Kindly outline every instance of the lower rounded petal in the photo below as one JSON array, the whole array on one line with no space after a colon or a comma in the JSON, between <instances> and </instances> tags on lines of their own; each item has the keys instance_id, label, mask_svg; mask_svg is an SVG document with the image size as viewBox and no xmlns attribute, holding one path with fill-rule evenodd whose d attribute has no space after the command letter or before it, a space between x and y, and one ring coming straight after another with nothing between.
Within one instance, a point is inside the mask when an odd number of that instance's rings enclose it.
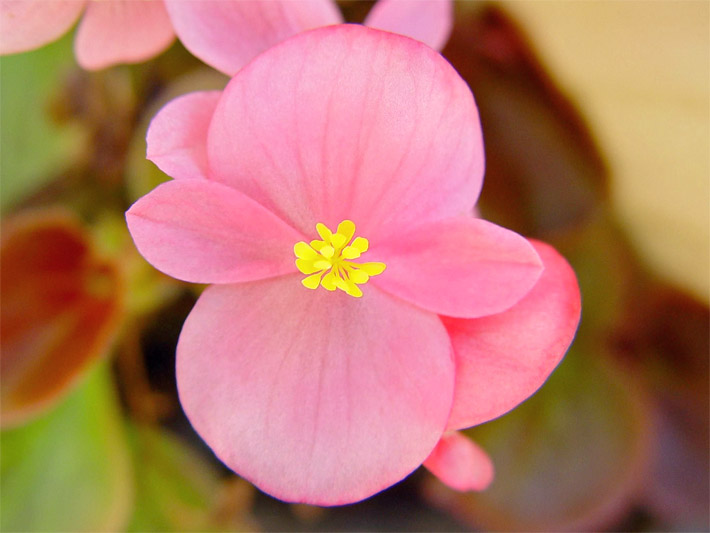
<instances>
[{"instance_id":1,"label":"lower rounded petal","mask_svg":"<svg viewBox=\"0 0 710 533\"><path fill-rule=\"evenodd\" d=\"M40 47L53 41L67 32L77 19L86 4L86 0L55 0L51 2L39 2L35 0L3 0L0 4L0 54L9 54L27 51Z\"/></svg>"},{"instance_id":2,"label":"lower rounded petal","mask_svg":"<svg viewBox=\"0 0 710 533\"><path fill-rule=\"evenodd\" d=\"M450 410L454 372L449 338L439 318L410 306L373 289L357 300L340 291L308 290L301 285L299 275L251 283L210 287L203 293L184 325L177 348L177 377L181 403L193 426L223 462L264 491L283 500L322 505L345 504L363 499L401 480L424 461L440 438Z\"/></svg>"},{"instance_id":3,"label":"lower rounded petal","mask_svg":"<svg viewBox=\"0 0 710 533\"><path fill-rule=\"evenodd\" d=\"M560 361L574 338L580 317L581 301L579 289L575 274L565 259L550 246L536 241L531 241L543 262L545 268L537 284L521 301L503 313L477 319L443 319L451 337L457 363L455 397L448 428L459 429L482 423L502 415L532 395L544 382Z\"/></svg>"},{"instance_id":4,"label":"lower rounded petal","mask_svg":"<svg viewBox=\"0 0 710 533\"><path fill-rule=\"evenodd\" d=\"M432 453L427 459L424 464L439 480L455 490L464 491L474 490L478 491L485 490L494 479L494 467L490 458L482 448L465 436L458 432L447 432L441 439Z\"/></svg>"},{"instance_id":5,"label":"lower rounded petal","mask_svg":"<svg viewBox=\"0 0 710 533\"><path fill-rule=\"evenodd\" d=\"M175 38L171 23L162 0L143 1L127 0L109 0L111 1L90 2L77 32L75 44L75 53L79 64L85 69L96 70L122 63L133 63L147 60L166 49Z\"/></svg>"}]
</instances>

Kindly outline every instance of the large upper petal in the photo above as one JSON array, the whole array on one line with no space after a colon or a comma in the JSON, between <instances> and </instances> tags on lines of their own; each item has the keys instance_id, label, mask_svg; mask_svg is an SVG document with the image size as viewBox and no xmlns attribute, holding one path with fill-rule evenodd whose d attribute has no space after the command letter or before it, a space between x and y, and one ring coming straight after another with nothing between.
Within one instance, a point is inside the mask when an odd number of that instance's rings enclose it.
<instances>
[{"instance_id":1,"label":"large upper petal","mask_svg":"<svg viewBox=\"0 0 710 533\"><path fill-rule=\"evenodd\" d=\"M449 338L439 318L388 296L372 286L359 300L342 292L310 291L302 286L298 275L250 283L210 287L203 293L185 323L177 348L177 379L181 403L193 426L223 462L267 493L281 499L321 505L337 505L361 500L403 479L427 458L442 434L450 408L454 374Z\"/></svg>"},{"instance_id":2,"label":"large upper petal","mask_svg":"<svg viewBox=\"0 0 710 533\"><path fill-rule=\"evenodd\" d=\"M87 0L57 0L50 2L39 2L35 0L3 0L0 4L0 54L8 54L22 52L34 49L49 43L63 35L75 23Z\"/></svg>"},{"instance_id":3,"label":"large upper petal","mask_svg":"<svg viewBox=\"0 0 710 533\"><path fill-rule=\"evenodd\" d=\"M166 4L174 25L175 30L184 46L197 57L226 74L233 75L259 53L295 34L313 28L341 23L343 18L333 0L275 0L203 1L166 0Z\"/></svg>"},{"instance_id":4,"label":"large upper petal","mask_svg":"<svg viewBox=\"0 0 710 533\"><path fill-rule=\"evenodd\" d=\"M508 411L533 394L544 382L563 356L573 339L579 322L581 306L579 289L575 274L564 258L548 245L535 241L531 241L543 262L545 269L536 285L523 299L510 309L500 314L472 320L450 319L444 320L452 339L456 360L456 384L454 404L449 422L449 428L458 429L483 423Z\"/></svg>"},{"instance_id":5,"label":"large upper petal","mask_svg":"<svg viewBox=\"0 0 710 533\"><path fill-rule=\"evenodd\" d=\"M483 169L483 147L477 110L468 86L441 56L425 45L405 37L356 25L340 25L303 33L262 54L232 79L217 107L208 134L208 158L213 177L242 191L311 236L318 221L332 228L346 218L355 222L360 234L368 238L396 232L415 223L470 212L481 188Z\"/></svg>"},{"instance_id":6,"label":"large upper petal","mask_svg":"<svg viewBox=\"0 0 710 533\"><path fill-rule=\"evenodd\" d=\"M186 281L204 283L226 283L255 280L296 271L293 244L303 239L301 235L260 205L237 191L223 185L206 180L180 180L164 183L136 202L126 213L128 227L138 250L153 266L173 277Z\"/></svg>"},{"instance_id":7,"label":"large upper petal","mask_svg":"<svg viewBox=\"0 0 710 533\"><path fill-rule=\"evenodd\" d=\"M532 244L518 234L489 222L471 217L457 217L418 226L407 232L373 244L367 254L367 260L384 262L387 266L386 271L371 280L384 290L424 308L439 314L467 318L479 317L501 312L517 303L535 284L544 268Z\"/></svg>"},{"instance_id":8,"label":"large upper petal","mask_svg":"<svg viewBox=\"0 0 710 533\"><path fill-rule=\"evenodd\" d=\"M364 24L370 27L384 30L408 36L423 42L437 50L441 50L449 39L453 26L453 2L449 0L379 0L373 7L365 20Z\"/></svg>"},{"instance_id":9,"label":"large upper petal","mask_svg":"<svg viewBox=\"0 0 710 533\"><path fill-rule=\"evenodd\" d=\"M463 491L474 490L478 491L485 490L493 480L494 474L494 467L490 458L482 448L461 433L449 431L444 434L432 453L426 460L424 464L439 480L455 490Z\"/></svg>"},{"instance_id":10,"label":"large upper petal","mask_svg":"<svg viewBox=\"0 0 710 533\"><path fill-rule=\"evenodd\" d=\"M79 64L86 69L95 70L121 63L133 63L149 59L166 49L174 39L174 34L169 17L161 0L142 1L128 0L90 1L78 29L75 42L75 53Z\"/></svg>"},{"instance_id":11,"label":"large upper petal","mask_svg":"<svg viewBox=\"0 0 710 533\"><path fill-rule=\"evenodd\" d=\"M161 170L173 178L204 179L208 177L207 153L206 148L208 128L222 91L202 91L192 93L176 98L163 107L153 119L147 133L147 158L154 162Z\"/></svg>"}]
</instances>

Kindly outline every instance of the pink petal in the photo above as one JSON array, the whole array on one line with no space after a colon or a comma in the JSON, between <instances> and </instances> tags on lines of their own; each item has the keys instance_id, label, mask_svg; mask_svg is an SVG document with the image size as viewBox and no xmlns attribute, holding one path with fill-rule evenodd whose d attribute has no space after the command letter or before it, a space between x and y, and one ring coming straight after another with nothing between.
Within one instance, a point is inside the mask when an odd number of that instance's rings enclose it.
<instances>
[{"instance_id":1,"label":"pink petal","mask_svg":"<svg viewBox=\"0 0 710 533\"><path fill-rule=\"evenodd\" d=\"M185 178L190 179L199 178L206 179L209 173L207 162L206 144L208 128L222 91L205 91L184 95L171 101L153 118L147 133L147 158L154 162L162 171L174 178Z\"/></svg>"},{"instance_id":2,"label":"pink petal","mask_svg":"<svg viewBox=\"0 0 710 533\"><path fill-rule=\"evenodd\" d=\"M252 200L226 186L206 180L181 180L164 183L136 202L126 214L129 229L138 250L153 266L171 276L186 281L204 283L227 283L260 279L296 271L293 244L304 239L297 232Z\"/></svg>"},{"instance_id":3,"label":"pink petal","mask_svg":"<svg viewBox=\"0 0 710 533\"><path fill-rule=\"evenodd\" d=\"M453 2L449 0L379 0L373 7L364 22L367 26L409 36L422 42L437 50L441 50L449 39L453 26Z\"/></svg>"},{"instance_id":4,"label":"pink petal","mask_svg":"<svg viewBox=\"0 0 710 533\"><path fill-rule=\"evenodd\" d=\"M460 491L481 491L487 489L494 477L494 466L486 452L470 439L458 432L447 432L443 436L432 453L423 464L441 481L453 489Z\"/></svg>"},{"instance_id":5,"label":"pink petal","mask_svg":"<svg viewBox=\"0 0 710 533\"><path fill-rule=\"evenodd\" d=\"M454 372L449 338L438 317L391 298L374 288L357 299L342 292L312 291L301 286L300 276L288 276L253 283L210 287L202 295L184 325L177 348L177 377L181 403L193 426L223 462L264 491L280 499L322 505L339 505L363 499L401 480L421 464L439 440L450 408Z\"/></svg>"},{"instance_id":6,"label":"pink petal","mask_svg":"<svg viewBox=\"0 0 710 533\"><path fill-rule=\"evenodd\" d=\"M89 2L85 15L78 29L75 42L75 53L79 64L85 69L96 70L121 63L134 63L149 59L166 49L175 38L171 23L162 1L108 0Z\"/></svg>"},{"instance_id":7,"label":"pink petal","mask_svg":"<svg viewBox=\"0 0 710 533\"><path fill-rule=\"evenodd\" d=\"M535 287L516 305L504 313L474 320L444 319L454 346L457 362L455 399L449 423L450 428L457 429L479 424L499 416L508 411L533 394L544 382L563 356L573 339L579 322L581 305L579 289L575 275L568 263L551 246L535 241L531 241L543 261L545 269Z\"/></svg>"},{"instance_id":8,"label":"pink petal","mask_svg":"<svg viewBox=\"0 0 710 533\"><path fill-rule=\"evenodd\" d=\"M343 25L314 30L297 36L259 56L229 83L215 112L208 136L208 158L214 178L237 188L311 236L318 221L333 227L346 218L354 221L361 235L372 240L375 234L394 233L420 222L471 211L482 183L483 147L477 111L469 88L450 65L429 47L404 37L356 25Z\"/></svg>"},{"instance_id":9,"label":"pink petal","mask_svg":"<svg viewBox=\"0 0 710 533\"><path fill-rule=\"evenodd\" d=\"M312 28L342 23L342 17L333 0L274 0L204 1L166 0L166 4L179 38L188 50L208 64L232 76L259 53L295 34Z\"/></svg>"},{"instance_id":10,"label":"pink petal","mask_svg":"<svg viewBox=\"0 0 710 533\"><path fill-rule=\"evenodd\" d=\"M535 285L542 271L540 259L528 241L516 233L483 220L470 217L456 217L419 226L406 233L395 235L386 241L373 244L367 254L367 260L384 262L387 266L384 273L372 279L380 288L426 309L443 315L472 318L498 313L513 306Z\"/></svg>"},{"instance_id":11,"label":"pink petal","mask_svg":"<svg viewBox=\"0 0 710 533\"><path fill-rule=\"evenodd\" d=\"M39 2L35 0L1 0L0 5L0 54L11 54L31 50L52 42L68 31L78 18L87 0L55 0L51 2Z\"/></svg>"}]
</instances>

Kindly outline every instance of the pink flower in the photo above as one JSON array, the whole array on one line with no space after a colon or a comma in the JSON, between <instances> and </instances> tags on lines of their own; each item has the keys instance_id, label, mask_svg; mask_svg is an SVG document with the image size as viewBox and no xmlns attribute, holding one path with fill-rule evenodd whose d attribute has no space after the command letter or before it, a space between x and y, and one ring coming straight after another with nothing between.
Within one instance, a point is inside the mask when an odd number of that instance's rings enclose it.
<instances>
[{"instance_id":1,"label":"pink flower","mask_svg":"<svg viewBox=\"0 0 710 533\"><path fill-rule=\"evenodd\" d=\"M140 252L159 270L184 281L210 283L187 319L177 347L177 378L181 402L190 422L223 462L265 491L281 499L327 505L355 502L398 482L423 463L447 483L460 489L483 488L493 475L486 453L454 431L498 417L529 396L544 382L571 342L579 319L580 299L574 272L552 248L470 215L483 181L483 146L477 110L468 86L439 54L412 39L359 26L342 25L305 32L261 54L231 80L224 92L191 93L168 104L152 122L148 135L148 157L174 178L135 203L127 213L129 229Z\"/></svg>"},{"instance_id":2,"label":"pink flower","mask_svg":"<svg viewBox=\"0 0 710 533\"><path fill-rule=\"evenodd\" d=\"M83 17L77 32L75 47L77 61L84 69L95 70L121 63L132 63L144 61L164 51L177 36L195 56L231 76L256 55L292 35L312 28L343 23L342 15L333 0L103 0L54 0L50 2L35 0L3 0L0 4L0 54L10 54L38 48L58 38L68 31L83 12ZM452 0L379 0L364 23L369 26L405 34L440 49L448 38L452 24Z\"/></svg>"},{"instance_id":3,"label":"pink flower","mask_svg":"<svg viewBox=\"0 0 710 533\"><path fill-rule=\"evenodd\" d=\"M165 50L174 40L175 35L163 1L108 0L104 1L74 0L3 0L0 7L0 54L9 54L35 49L57 39L69 30L83 12L84 14L75 39L75 53L78 63L84 68L91 70L101 69L115 64L140 62L152 57Z\"/></svg>"}]
</instances>

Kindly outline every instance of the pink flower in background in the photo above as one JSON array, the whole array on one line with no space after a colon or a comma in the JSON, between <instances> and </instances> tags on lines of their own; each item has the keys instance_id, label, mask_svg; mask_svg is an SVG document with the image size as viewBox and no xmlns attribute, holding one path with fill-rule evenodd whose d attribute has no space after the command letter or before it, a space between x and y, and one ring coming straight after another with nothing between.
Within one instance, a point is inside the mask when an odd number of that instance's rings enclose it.
<instances>
[{"instance_id":1,"label":"pink flower in background","mask_svg":"<svg viewBox=\"0 0 710 533\"><path fill-rule=\"evenodd\" d=\"M185 281L211 284L200 297L182 329L177 349L177 377L181 403L193 426L224 463L268 493L285 500L324 505L343 504L363 499L401 480L423 463L449 485L463 490L484 488L492 477L492 467L484 451L455 431L500 416L533 393L556 366L573 338L579 318L580 300L575 275L554 249L470 215L483 183L483 148L478 113L468 86L439 54L412 39L355 25L342 25L306 32L268 50L238 73L223 92L192 93L171 102L155 117L148 134L148 157L174 178L133 204L126 217L137 248L157 269Z\"/></svg>"},{"instance_id":2,"label":"pink flower in background","mask_svg":"<svg viewBox=\"0 0 710 533\"><path fill-rule=\"evenodd\" d=\"M304 30L342 23L343 18L334 0L236 1L212 0L197 2L187 0L166 0L166 5L173 21L175 30L185 47L198 58L226 74L233 75L256 55L283 40ZM421 41L438 50L442 49L449 37L453 23L453 6L451 0L379 0L373 7L363 23L367 26L403 34Z\"/></svg>"},{"instance_id":3,"label":"pink flower in background","mask_svg":"<svg viewBox=\"0 0 710 533\"><path fill-rule=\"evenodd\" d=\"M342 15L333 0L55 0L48 2L35 0L3 0L0 4L0 55L32 50L55 40L68 31L83 12L75 42L76 59L83 68L95 70L121 63L134 63L149 59L165 50L177 35L185 46L197 57L219 70L232 75L259 53L296 33L317 27L343 23ZM440 49L448 38L452 25L452 0L380 0L373 8L364 24L407 35Z\"/></svg>"},{"instance_id":4,"label":"pink flower in background","mask_svg":"<svg viewBox=\"0 0 710 533\"><path fill-rule=\"evenodd\" d=\"M28 51L49 43L65 34L83 13L77 32L74 45L77 62L84 68L91 70L100 69L120 63L132 63L146 60L165 50L173 42L175 35L169 17L162 0L150 1L120 0L93 1L85 0L55 0L49 1L27 0L3 0L0 4L0 54L7 54Z\"/></svg>"}]
</instances>

